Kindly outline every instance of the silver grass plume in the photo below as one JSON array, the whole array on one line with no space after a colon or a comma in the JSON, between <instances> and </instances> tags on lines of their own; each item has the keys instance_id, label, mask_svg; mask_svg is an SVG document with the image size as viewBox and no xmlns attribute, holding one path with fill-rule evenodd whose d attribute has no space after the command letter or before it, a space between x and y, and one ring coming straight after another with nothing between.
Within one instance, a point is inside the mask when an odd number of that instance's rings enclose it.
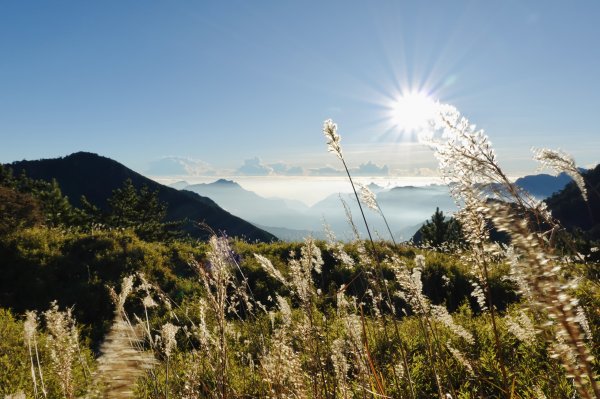
<instances>
[{"instance_id":1,"label":"silver grass plume","mask_svg":"<svg viewBox=\"0 0 600 399\"><path fill-rule=\"evenodd\" d=\"M265 349L265 353L261 356L260 363L261 368L264 375L264 381L269 385L269 392L268 397L292 399L301 398L308 398L308 391L307 376L302 367L301 353L295 351L292 344L293 336L291 314L291 310L287 301L283 298L277 295L277 301L282 317L283 323L273 332L270 347Z\"/></svg>"},{"instance_id":2,"label":"silver grass plume","mask_svg":"<svg viewBox=\"0 0 600 399\"><path fill-rule=\"evenodd\" d=\"M79 350L78 341L78 334L72 314L72 310L68 309L63 312L59 311L56 301L52 301L50 310L44 312L44 316L46 321L46 326L49 332L47 343L50 353L52 363L52 367L58 378L63 395L68 399L73 398L75 390L73 369L77 354Z\"/></svg>"},{"instance_id":3,"label":"silver grass plume","mask_svg":"<svg viewBox=\"0 0 600 399\"><path fill-rule=\"evenodd\" d=\"M176 334L179 329L180 328L168 322L161 327L161 338L163 345L163 349L165 356L170 357L173 350L177 345L176 338Z\"/></svg>"},{"instance_id":4,"label":"silver grass plume","mask_svg":"<svg viewBox=\"0 0 600 399\"><path fill-rule=\"evenodd\" d=\"M558 174L564 172L572 178L578 187L585 201L588 201L587 191L583 177L577 168L575 162L571 156L560 150L554 150L542 148L543 149L534 149L534 159L540 162L542 166L550 169Z\"/></svg>"},{"instance_id":5,"label":"silver grass plume","mask_svg":"<svg viewBox=\"0 0 600 399\"><path fill-rule=\"evenodd\" d=\"M372 192L366 185L362 184L358 184L360 191L360 198L363 203L370 209L378 213L382 213L377 202L375 193Z\"/></svg>"},{"instance_id":6,"label":"silver grass plume","mask_svg":"<svg viewBox=\"0 0 600 399\"><path fill-rule=\"evenodd\" d=\"M342 151L340 144L341 138L337 132L337 124L332 121L332 119L326 119L323 124L323 132L327 140L328 151L335 154L339 159L343 159Z\"/></svg>"},{"instance_id":7,"label":"silver grass plume","mask_svg":"<svg viewBox=\"0 0 600 399\"><path fill-rule=\"evenodd\" d=\"M331 229L329 225L325 224L324 227L327 239L326 248L330 251L334 258L338 260L345 268L351 269L355 266L355 262L353 258L345 251L343 243L337 240L335 234Z\"/></svg>"},{"instance_id":8,"label":"silver grass plume","mask_svg":"<svg viewBox=\"0 0 600 399\"><path fill-rule=\"evenodd\" d=\"M474 371L471 364L470 363L464 355L458 350L452 346L450 342L447 342L446 346L449 351L458 362L459 363L470 373L468 374L474 375Z\"/></svg>"},{"instance_id":9,"label":"silver grass plume","mask_svg":"<svg viewBox=\"0 0 600 399\"><path fill-rule=\"evenodd\" d=\"M474 344L475 342L473 335L463 327L455 322L451 315L448 312L445 306L431 305L431 312L433 317L437 320L445 324L448 329L456 335L462 338L470 344Z\"/></svg>"},{"instance_id":10,"label":"silver grass plume","mask_svg":"<svg viewBox=\"0 0 600 399\"><path fill-rule=\"evenodd\" d=\"M508 315L505 318L505 323L506 321L508 331L514 335L517 339L527 345L531 345L535 343L537 331L536 331L532 322L528 315L521 309L516 316Z\"/></svg>"},{"instance_id":11,"label":"silver grass plume","mask_svg":"<svg viewBox=\"0 0 600 399\"><path fill-rule=\"evenodd\" d=\"M278 269L274 267L274 266L270 260L264 256L256 253L254 253L254 256L261 266L269 275L285 285L289 284L285 278Z\"/></svg>"}]
</instances>

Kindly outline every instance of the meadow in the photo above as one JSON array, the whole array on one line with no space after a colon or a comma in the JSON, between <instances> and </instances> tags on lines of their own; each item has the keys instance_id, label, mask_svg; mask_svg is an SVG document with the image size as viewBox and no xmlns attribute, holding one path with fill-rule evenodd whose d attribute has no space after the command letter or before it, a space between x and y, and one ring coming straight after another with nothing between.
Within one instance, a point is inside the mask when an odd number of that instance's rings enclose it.
<instances>
[{"instance_id":1,"label":"meadow","mask_svg":"<svg viewBox=\"0 0 600 399\"><path fill-rule=\"evenodd\" d=\"M368 208L385 220L385 214L368 188L355 185L344 156L336 123L326 120L322 128L330 151L345 168L361 212L352 216L346 204L349 231L355 232L353 242L340 242L330 230L325 241L308 237L302 242L248 242L214 233L204 242L169 233L169 226L161 225L161 206L155 203L153 215L132 212L95 220L98 209L73 209L54 187L4 175L2 196L13 199L14 208L5 208L0 250L3 257L2 300L6 308L0 311L0 394L7 398L404 398L600 398L598 354L600 350L600 278L595 254L599 249L567 232L545 205L514 185L503 171L488 138L451 106L441 106L433 134L423 138L435 151L441 174L461 209L450 219L434 215L423 230L423 245L396 241L388 225L388 235L376 239L365 216ZM571 175L574 187L586 201L598 200L598 184L586 182L571 157L559 151L540 149L533 154L545 167ZM360 237L357 226L364 223L368 235ZM126 201L110 203L126 208Z\"/></svg>"}]
</instances>

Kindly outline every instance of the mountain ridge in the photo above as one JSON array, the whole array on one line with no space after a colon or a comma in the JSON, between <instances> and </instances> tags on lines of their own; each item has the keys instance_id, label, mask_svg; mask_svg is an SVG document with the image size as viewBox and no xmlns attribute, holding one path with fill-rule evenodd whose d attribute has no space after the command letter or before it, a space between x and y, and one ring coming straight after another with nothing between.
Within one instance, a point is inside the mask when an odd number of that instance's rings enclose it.
<instances>
[{"instance_id":1,"label":"mountain ridge","mask_svg":"<svg viewBox=\"0 0 600 399\"><path fill-rule=\"evenodd\" d=\"M68 197L71 203L76 206L80 206L80 197L84 194L89 201L102 209L106 209L108 199L114 190L121 187L129 178L137 189L146 184L152 191L158 191L159 200L167 203L167 221L186 219L205 223L217 232L254 241L271 241L276 240L275 236L224 210L213 200L190 191L186 192L160 184L128 168L124 165L112 159L94 153L81 151L63 157L46 159L17 161L6 165L16 174L25 172L28 177L49 181L56 178L64 195ZM209 234L189 223L185 228L193 237L206 238Z\"/></svg>"}]
</instances>

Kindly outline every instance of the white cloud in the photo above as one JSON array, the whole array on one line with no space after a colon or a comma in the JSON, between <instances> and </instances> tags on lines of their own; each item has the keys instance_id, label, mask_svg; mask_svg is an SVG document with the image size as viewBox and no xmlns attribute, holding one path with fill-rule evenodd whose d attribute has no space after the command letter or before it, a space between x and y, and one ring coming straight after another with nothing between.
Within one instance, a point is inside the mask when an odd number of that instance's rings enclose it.
<instances>
[{"instance_id":1,"label":"white cloud","mask_svg":"<svg viewBox=\"0 0 600 399\"><path fill-rule=\"evenodd\" d=\"M316 176L334 176L343 175L344 172L341 169L337 169L333 167L329 166L324 166L326 167L316 168L312 168L307 171L309 171L309 175Z\"/></svg>"},{"instance_id":2,"label":"white cloud","mask_svg":"<svg viewBox=\"0 0 600 399\"><path fill-rule=\"evenodd\" d=\"M191 158L172 156L168 156L150 162L149 166L146 171L147 174L155 176L178 176L182 175L201 176L213 176L216 174L216 170L210 165L203 161Z\"/></svg>"},{"instance_id":3,"label":"white cloud","mask_svg":"<svg viewBox=\"0 0 600 399\"><path fill-rule=\"evenodd\" d=\"M350 168L350 174L358 176L388 176L390 171L388 165L379 166L371 161L361 164L357 167ZM345 171L342 169L338 169L329 165L319 168L314 168L308 169L308 174L314 176L336 176L345 175Z\"/></svg>"},{"instance_id":4,"label":"white cloud","mask_svg":"<svg viewBox=\"0 0 600 399\"><path fill-rule=\"evenodd\" d=\"M265 176L272 175L274 171L272 167L268 165L263 163L260 158L256 157L254 158L245 160L243 165L239 167L235 172L240 175L257 176Z\"/></svg>"},{"instance_id":5,"label":"white cloud","mask_svg":"<svg viewBox=\"0 0 600 399\"><path fill-rule=\"evenodd\" d=\"M273 172L278 175L295 176L299 176L304 175L305 172L303 168L299 166L291 166L283 162L280 162L267 165L272 168Z\"/></svg>"},{"instance_id":6,"label":"white cloud","mask_svg":"<svg viewBox=\"0 0 600 399\"><path fill-rule=\"evenodd\" d=\"M366 176L385 176L389 175L389 169L387 165L379 166L370 161L360 165L356 168L351 168L350 172L352 174Z\"/></svg>"}]
</instances>

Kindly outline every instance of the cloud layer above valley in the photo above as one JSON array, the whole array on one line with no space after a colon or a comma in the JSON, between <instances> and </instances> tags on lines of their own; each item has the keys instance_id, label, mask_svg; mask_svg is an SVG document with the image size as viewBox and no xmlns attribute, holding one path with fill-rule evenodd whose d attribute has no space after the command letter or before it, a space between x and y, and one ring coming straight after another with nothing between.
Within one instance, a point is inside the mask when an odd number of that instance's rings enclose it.
<instances>
[{"instance_id":1,"label":"cloud layer above valley","mask_svg":"<svg viewBox=\"0 0 600 399\"><path fill-rule=\"evenodd\" d=\"M147 175L160 177L169 176L343 176L347 173L342 169L331 165L315 168L307 168L302 166L289 164L281 161L272 163L268 163L257 157L245 159L241 165L234 169L219 169L204 161L187 157L167 156L150 162L145 171ZM387 176L391 174L388 165L378 165L370 160L355 167L350 167L350 173L357 176Z\"/></svg>"}]
</instances>

